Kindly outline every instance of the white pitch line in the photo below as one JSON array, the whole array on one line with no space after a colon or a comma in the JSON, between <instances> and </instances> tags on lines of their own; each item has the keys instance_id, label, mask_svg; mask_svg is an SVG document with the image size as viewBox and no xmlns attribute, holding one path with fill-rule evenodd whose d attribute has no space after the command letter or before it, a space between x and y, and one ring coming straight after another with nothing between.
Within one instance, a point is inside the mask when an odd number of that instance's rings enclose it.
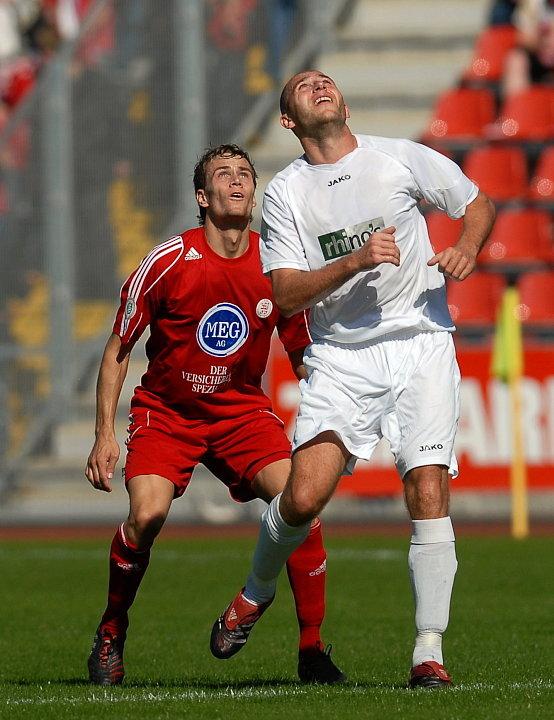
<instances>
[{"instance_id":1,"label":"white pitch line","mask_svg":"<svg viewBox=\"0 0 554 720\"><path fill-rule=\"evenodd\" d=\"M308 694L308 689L297 688L247 688L239 689L229 688L225 690L215 691L194 690L180 692L160 691L162 692L143 691L131 694L127 692L115 693L108 691L102 695L94 693L86 697L79 698L61 697L6 699L5 706L58 705L74 706L83 704L142 703L152 703L186 701L196 701L201 702L226 699L254 699L298 696Z\"/></svg>"},{"instance_id":2,"label":"white pitch line","mask_svg":"<svg viewBox=\"0 0 554 720\"><path fill-rule=\"evenodd\" d=\"M217 691L195 690L178 692L164 691L141 691L132 694L128 691L117 692L107 691L101 695L94 692L86 697L72 698L66 696L60 697L6 699L0 704L8 707L21 706L42 706L51 705L70 706L119 703L154 703L188 701L205 702L228 699L263 699L297 697L324 691L328 693L328 688L249 688L235 689L231 687ZM493 683L462 683L454 685L445 692L458 694L494 690L498 691L515 690L537 691L554 689L554 682L547 680L539 680L532 682L516 682L497 685ZM419 693L407 689L401 689L385 686L369 689L363 686L352 685L337 687L340 694L373 695L377 692L383 692L389 695L401 693L418 697Z\"/></svg>"}]
</instances>

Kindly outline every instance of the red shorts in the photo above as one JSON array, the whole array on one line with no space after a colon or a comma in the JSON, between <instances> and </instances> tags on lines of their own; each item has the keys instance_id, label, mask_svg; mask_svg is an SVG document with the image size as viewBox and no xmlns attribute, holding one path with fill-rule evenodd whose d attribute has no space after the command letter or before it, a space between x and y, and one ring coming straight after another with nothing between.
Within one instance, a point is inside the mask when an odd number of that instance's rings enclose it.
<instances>
[{"instance_id":1,"label":"red shorts","mask_svg":"<svg viewBox=\"0 0 554 720\"><path fill-rule=\"evenodd\" d=\"M149 396L143 404L141 395L141 404L133 402L128 430L127 453L124 475L126 482L137 475L154 474L167 478L175 485L175 497L182 496L190 481L192 473L198 463L202 463L220 480L227 486L232 497L241 503L257 498L251 487L255 475L266 466L283 458L290 458L290 443L285 433L282 421L269 410L256 410L236 418L225 418L218 420L191 420L183 418L179 413Z\"/></svg>"}]
</instances>

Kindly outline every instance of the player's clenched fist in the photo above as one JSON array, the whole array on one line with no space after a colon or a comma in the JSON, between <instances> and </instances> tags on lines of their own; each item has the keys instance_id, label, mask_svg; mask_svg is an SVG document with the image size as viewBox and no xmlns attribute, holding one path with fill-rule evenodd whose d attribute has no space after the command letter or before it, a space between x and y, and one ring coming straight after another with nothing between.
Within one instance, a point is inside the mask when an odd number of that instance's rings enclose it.
<instances>
[{"instance_id":1,"label":"player's clenched fist","mask_svg":"<svg viewBox=\"0 0 554 720\"><path fill-rule=\"evenodd\" d=\"M363 247L356 252L357 258L360 263L360 269L372 269L382 263L389 263L400 266L400 252L396 244L395 237L396 228L392 225L382 230L373 233Z\"/></svg>"},{"instance_id":2,"label":"player's clenched fist","mask_svg":"<svg viewBox=\"0 0 554 720\"><path fill-rule=\"evenodd\" d=\"M456 280L461 281L467 278L475 268L476 262L476 256L455 246L447 248L433 256L427 263L430 266L438 265L438 270L446 276Z\"/></svg>"}]
</instances>

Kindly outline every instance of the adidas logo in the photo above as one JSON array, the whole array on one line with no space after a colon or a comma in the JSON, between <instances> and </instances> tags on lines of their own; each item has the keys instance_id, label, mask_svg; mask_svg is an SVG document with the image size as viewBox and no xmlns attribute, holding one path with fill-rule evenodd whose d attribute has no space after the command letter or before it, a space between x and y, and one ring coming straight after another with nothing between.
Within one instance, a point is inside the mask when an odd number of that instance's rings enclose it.
<instances>
[{"instance_id":1,"label":"adidas logo","mask_svg":"<svg viewBox=\"0 0 554 720\"><path fill-rule=\"evenodd\" d=\"M238 619L238 616L236 611L234 607L230 610L228 617L228 620L233 621Z\"/></svg>"},{"instance_id":2,"label":"adidas logo","mask_svg":"<svg viewBox=\"0 0 554 720\"><path fill-rule=\"evenodd\" d=\"M139 570L139 565L136 563L129 563L118 561L117 566L123 570L125 572L130 572Z\"/></svg>"},{"instance_id":3,"label":"adidas logo","mask_svg":"<svg viewBox=\"0 0 554 720\"><path fill-rule=\"evenodd\" d=\"M185 255L185 261L194 260L198 260L202 258L202 254L197 251L194 247L191 247Z\"/></svg>"},{"instance_id":4,"label":"adidas logo","mask_svg":"<svg viewBox=\"0 0 554 720\"><path fill-rule=\"evenodd\" d=\"M326 560L324 560L322 564L317 568L309 573L309 577L314 577L322 574L326 572Z\"/></svg>"}]
</instances>

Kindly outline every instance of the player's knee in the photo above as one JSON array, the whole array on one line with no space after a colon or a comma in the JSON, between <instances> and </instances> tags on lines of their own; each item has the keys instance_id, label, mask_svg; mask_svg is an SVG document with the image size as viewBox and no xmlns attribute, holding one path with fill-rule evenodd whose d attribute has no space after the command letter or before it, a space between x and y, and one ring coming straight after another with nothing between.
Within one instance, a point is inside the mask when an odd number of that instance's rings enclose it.
<instances>
[{"instance_id":1,"label":"player's knee","mask_svg":"<svg viewBox=\"0 0 554 720\"><path fill-rule=\"evenodd\" d=\"M325 504L324 500L312 491L306 488L298 488L291 494L290 503L290 515L294 516L295 520L295 524L303 524L311 521L319 515Z\"/></svg>"},{"instance_id":2,"label":"player's knee","mask_svg":"<svg viewBox=\"0 0 554 720\"><path fill-rule=\"evenodd\" d=\"M420 471L418 473L419 468L409 472L405 479L406 493L406 497L410 511L417 514L420 517L428 517L436 516L437 513L444 514L448 506L448 480L442 477L441 472L433 473Z\"/></svg>"},{"instance_id":3,"label":"player's knee","mask_svg":"<svg viewBox=\"0 0 554 720\"><path fill-rule=\"evenodd\" d=\"M165 521L167 513L164 511L151 508L144 508L134 512L128 521L128 525L130 525L133 533L139 543L142 540L152 541L160 531Z\"/></svg>"}]
</instances>

